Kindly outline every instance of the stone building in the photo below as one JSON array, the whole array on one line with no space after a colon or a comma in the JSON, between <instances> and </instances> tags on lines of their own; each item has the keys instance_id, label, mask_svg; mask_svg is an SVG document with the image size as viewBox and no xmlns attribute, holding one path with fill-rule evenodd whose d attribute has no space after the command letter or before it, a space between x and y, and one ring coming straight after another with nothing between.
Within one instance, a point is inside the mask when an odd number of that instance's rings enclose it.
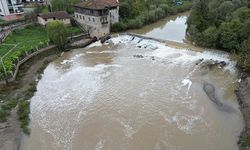
<instances>
[{"instance_id":1,"label":"stone building","mask_svg":"<svg viewBox=\"0 0 250 150\"><path fill-rule=\"evenodd\" d=\"M40 14L37 16L38 22L39 24L44 25L45 25L51 21L55 20L59 20L63 22L64 24L64 25L68 26L66 25L71 25L70 16L67 12L63 11L58 11L56 12L52 12L44 14Z\"/></svg>"},{"instance_id":2,"label":"stone building","mask_svg":"<svg viewBox=\"0 0 250 150\"><path fill-rule=\"evenodd\" d=\"M7 21L9 20L18 19L22 17L23 13L24 13L23 8L22 0L0 0L0 19L7 20Z\"/></svg>"},{"instance_id":3,"label":"stone building","mask_svg":"<svg viewBox=\"0 0 250 150\"><path fill-rule=\"evenodd\" d=\"M74 15L76 20L90 35L90 37L95 37L99 39L99 38L109 34L110 32L110 28L113 24L118 22L119 20L119 4L118 0L85 0L84 2L74 5L75 9L75 11Z\"/></svg>"}]
</instances>

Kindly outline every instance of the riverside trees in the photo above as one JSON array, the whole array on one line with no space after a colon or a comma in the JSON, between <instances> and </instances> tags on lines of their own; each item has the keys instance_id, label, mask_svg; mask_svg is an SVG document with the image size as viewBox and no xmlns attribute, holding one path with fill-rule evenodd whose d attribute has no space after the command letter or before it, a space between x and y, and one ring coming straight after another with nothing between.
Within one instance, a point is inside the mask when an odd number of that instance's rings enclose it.
<instances>
[{"instance_id":1,"label":"riverside trees","mask_svg":"<svg viewBox=\"0 0 250 150\"><path fill-rule=\"evenodd\" d=\"M191 9L192 4L192 0L185 0L183 1L183 5L179 6L176 5L173 1L174 0L156 0L152 1L146 0L120 0L120 12L119 10L120 19L119 23L114 24L112 28L113 31L120 31L128 29L140 28L144 25L154 22L166 16L175 14L178 12L183 12Z\"/></svg>"},{"instance_id":2,"label":"riverside trees","mask_svg":"<svg viewBox=\"0 0 250 150\"><path fill-rule=\"evenodd\" d=\"M195 0L190 16L188 19L187 24L188 25L187 34L188 38L193 42L198 45L207 47L218 48L237 54L238 61L241 66L250 71L250 54L249 50L250 44L250 1L248 0Z\"/></svg>"},{"instance_id":3,"label":"riverside trees","mask_svg":"<svg viewBox=\"0 0 250 150\"><path fill-rule=\"evenodd\" d=\"M66 44L67 44L67 31L62 21L56 20L55 21L49 22L47 26L47 31L50 42L56 45L57 45L58 48L62 50L64 49Z\"/></svg>"}]
</instances>

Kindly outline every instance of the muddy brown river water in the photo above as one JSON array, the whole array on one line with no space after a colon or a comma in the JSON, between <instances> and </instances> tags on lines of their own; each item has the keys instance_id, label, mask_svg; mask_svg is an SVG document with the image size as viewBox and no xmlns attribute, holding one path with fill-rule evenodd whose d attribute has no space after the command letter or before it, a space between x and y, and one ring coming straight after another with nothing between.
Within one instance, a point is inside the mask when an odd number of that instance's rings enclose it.
<instances>
[{"instance_id":1,"label":"muddy brown river water","mask_svg":"<svg viewBox=\"0 0 250 150\"><path fill-rule=\"evenodd\" d=\"M37 91L31 101L31 133L29 137L23 136L21 150L154 150L236 150L238 137L243 127L243 120L234 91L237 81L235 63L228 58L228 54L216 51L195 52L190 50L169 48L162 43L151 40L143 40L125 35L114 37L104 44L97 42L85 48L73 50L63 54L60 58L49 64L37 86ZM164 20L145 28L136 32L148 36L177 41L181 42L185 34L187 13L179 16ZM215 96L222 103L230 107L230 111L221 108L211 101L203 89L205 82L215 86ZM214 61L226 62L226 66L213 65Z\"/></svg>"}]
</instances>

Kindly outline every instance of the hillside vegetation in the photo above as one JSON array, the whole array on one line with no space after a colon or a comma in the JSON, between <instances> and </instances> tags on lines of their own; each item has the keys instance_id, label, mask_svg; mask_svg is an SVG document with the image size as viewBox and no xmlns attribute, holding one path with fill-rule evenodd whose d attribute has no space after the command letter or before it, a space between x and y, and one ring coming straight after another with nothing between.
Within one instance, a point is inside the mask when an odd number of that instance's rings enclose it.
<instances>
[{"instance_id":1,"label":"hillside vegetation","mask_svg":"<svg viewBox=\"0 0 250 150\"><path fill-rule=\"evenodd\" d=\"M241 66L245 71L250 71L250 0L195 0L190 16L187 22L188 26L187 33L187 37L193 42L198 45L206 47L223 49L224 50L233 53L235 57L238 61L239 66Z\"/></svg>"},{"instance_id":2,"label":"hillside vegetation","mask_svg":"<svg viewBox=\"0 0 250 150\"><path fill-rule=\"evenodd\" d=\"M112 31L121 31L129 29L139 28L143 26L144 25L152 23L159 20L160 19L170 15L173 15L177 13L186 11L191 9L192 5L192 0L186 0L180 1L184 3L181 5L176 5L176 3L172 0L156 0L152 1L146 0L148 1L142 0L120 0L120 8L119 12L120 18L119 23L117 23L112 27Z\"/></svg>"}]
</instances>

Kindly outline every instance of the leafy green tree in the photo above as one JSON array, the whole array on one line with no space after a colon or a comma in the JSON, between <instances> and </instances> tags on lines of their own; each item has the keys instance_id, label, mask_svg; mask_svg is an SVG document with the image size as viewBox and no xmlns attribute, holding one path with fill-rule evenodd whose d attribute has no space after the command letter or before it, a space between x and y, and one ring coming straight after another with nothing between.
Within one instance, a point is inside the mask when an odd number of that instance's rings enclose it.
<instances>
[{"instance_id":1,"label":"leafy green tree","mask_svg":"<svg viewBox=\"0 0 250 150\"><path fill-rule=\"evenodd\" d=\"M159 7L164 11L166 15L168 14L169 6L166 4L161 4Z\"/></svg>"},{"instance_id":2,"label":"leafy green tree","mask_svg":"<svg viewBox=\"0 0 250 150\"><path fill-rule=\"evenodd\" d=\"M234 21L230 22L226 22L221 24L220 29L220 43L222 47L223 48L230 51L235 51L239 49L240 45L238 41L238 33L240 25L241 24L237 21Z\"/></svg>"},{"instance_id":3,"label":"leafy green tree","mask_svg":"<svg viewBox=\"0 0 250 150\"><path fill-rule=\"evenodd\" d=\"M233 17L238 19L242 22L244 22L249 19L250 19L250 9L246 7L242 7L238 9L234 12L233 13Z\"/></svg>"},{"instance_id":4,"label":"leafy green tree","mask_svg":"<svg viewBox=\"0 0 250 150\"><path fill-rule=\"evenodd\" d=\"M132 18L132 10L130 6L127 2L122 2L119 7L119 14L121 18Z\"/></svg>"},{"instance_id":5,"label":"leafy green tree","mask_svg":"<svg viewBox=\"0 0 250 150\"><path fill-rule=\"evenodd\" d=\"M203 41L206 41L204 42L203 42L203 46L208 47L213 47L213 48L217 47L217 42L219 35L219 33L216 27L212 26L208 28L203 32Z\"/></svg>"},{"instance_id":6,"label":"leafy green tree","mask_svg":"<svg viewBox=\"0 0 250 150\"><path fill-rule=\"evenodd\" d=\"M67 31L62 21L56 20L55 21L49 22L47 25L47 31L48 37L51 43L52 43L58 46L58 48L62 50L64 49L66 44L67 44Z\"/></svg>"},{"instance_id":7,"label":"leafy green tree","mask_svg":"<svg viewBox=\"0 0 250 150\"><path fill-rule=\"evenodd\" d=\"M50 2L51 6L51 10L54 11L67 11L69 13L73 13L74 11L73 5L77 3L81 2L81 0L51 0Z\"/></svg>"},{"instance_id":8,"label":"leafy green tree","mask_svg":"<svg viewBox=\"0 0 250 150\"><path fill-rule=\"evenodd\" d=\"M218 9L218 11L219 19L223 20L228 21L232 19L232 13L236 8L236 7L233 3L232 1L226 1L222 3Z\"/></svg>"}]
</instances>

